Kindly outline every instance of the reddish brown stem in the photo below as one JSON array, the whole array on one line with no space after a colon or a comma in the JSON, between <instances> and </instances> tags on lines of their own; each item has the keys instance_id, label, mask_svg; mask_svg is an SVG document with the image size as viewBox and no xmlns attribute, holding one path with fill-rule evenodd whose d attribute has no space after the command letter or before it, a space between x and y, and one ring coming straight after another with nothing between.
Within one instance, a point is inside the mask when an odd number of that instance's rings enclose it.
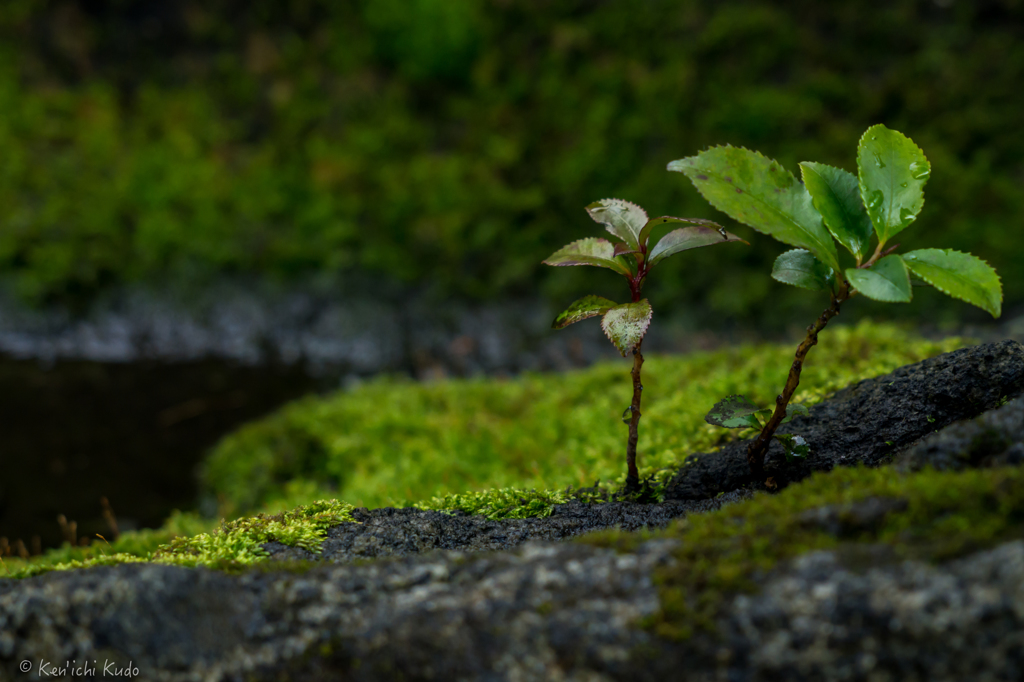
<instances>
[{"instance_id":1,"label":"reddish brown stem","mask_svg":"<svg viewBox=\"0 0 1024 682\"><path fill-rule=\"evenodd\" d=\"M640 349L641 341L634 350L634 361L631 373L633 381L633 397L631 405L631 418L629 426L629 437L627 447L627 472L626 487L627 491L638 490L640 483L638 469L636 463L636 452L638 440L638 425L641 415L640 411L642 390L641 377L641 368L644 360Z\"/></svg>"},{"instance_id":2,"label":"reddish brown stem","mask_svg":"<svg viewBox=\"0 0 1024 682\"><path fill-rule=\"evenodd\" d=\"M748 448L747 460L754 476L757 480L764 480L764 460L772 437L786 415L786 408L798 386L803 363L809 351L818 341L818 333L823 330L830 320L839 314L841 304L850 297L849 283L844 280L837 294L831 294L831 305L819 317L815 323L807 328L807 335L798 347L782 394L777 396L775 409L771 417L755 440Z\"/></svg>"}]
</instances>

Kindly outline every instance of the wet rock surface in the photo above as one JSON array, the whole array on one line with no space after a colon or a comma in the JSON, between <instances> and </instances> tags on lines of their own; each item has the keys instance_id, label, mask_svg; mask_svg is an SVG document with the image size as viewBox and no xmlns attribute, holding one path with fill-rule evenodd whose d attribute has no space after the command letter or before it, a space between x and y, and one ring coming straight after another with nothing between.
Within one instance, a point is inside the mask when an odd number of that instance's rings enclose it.
<instances>
[{"instance_id":1,"label":"wet rock surface","mask_svg":"<svg viewBox=\"0 0 1024 682\"><path fill-rule=\"evenodd\" d=\"M778 431L800 435L810 444L811 452L803 461L787 463L781 446L776 441L771 444L765 466L766 472L781 487L804 478L814 472L861 463L874 466L890 460L898 452L924 437L957 421L974 417L996 406L1005 398L1014 398L1024 392L1024 346L1012 339L957 350L900 368L887 375L866 380L839 391L827 400L811 408L808 416L796 417ZM753 484L746 458L747 441L736 441L717 452L695 457L670 482L665 497L670 500L693 500L710 498L722 492Z\"/></svg>"},{"instance_id":2,"label":"wet rock surface","mask_svg":"<svg viewBox=\"0 0 1024 682\"><path fill-rule=\"evenodd\" d=\"M411 510L356 510L357 523L330 529L322 562L301 564L302 572L274 566L236 576L206 570L140 564L53 573L21 581L0 580L0 680L43 679L37 666L84 660L136 666L139 680L323 679L384 680L611 680L678 679L683 670L689 680L1014 680L1024 675L1024 542L1017 540L940 565L898 560L887 547L860 546L806 555L757 578L758 591L729 599L718 620L720 638L698 635L684 642L664 640L639 624L660 606L653 570L672 561L676 540L651 539L623 553L575 542L537 542L567 538L600 526L657 527L682 514L708 510L749 495L743 476L726 466L730 454L704 455L675 478L677 498L655 506L624 503L559 505L549 519L491 521L477 517ZM817 447L805 463L787 468L778 455L769 462L779 480L794 481L813 471L851 463L883 464L898 446L928 447L928 438L951 440L962 423L929 437L936 428L973 416L1024 390L1024 347L1008 342L957 351L846 389L790 426ZM850 505L827 506L807 512L801 521L843 538L877 526L906 502L897 498L872 498ZM267 545L276 559L309 559L303 551ZM981 418L1014 427L1014 407ZM710 493L729 486L731 492L718 499ZM18 672L23 660L31 663L29 674ZM703 491L686 499L680 490ZM837 433L837 446L825 437Z\"/></svg>"},{"instance_id":3,"label":"wet rock surface","mask_svg":"<svg viewBox=\"0 0 1024 682\"><path fill-rule=\"evenodd\" d=\"M1018 465L1024 462L1024 396L974 418L958 422L925 437L901 453L894 464L899 468L913 471L928 466L941 470L959 470L969 467L985 466Z\"/></svg>"}]
</instances>

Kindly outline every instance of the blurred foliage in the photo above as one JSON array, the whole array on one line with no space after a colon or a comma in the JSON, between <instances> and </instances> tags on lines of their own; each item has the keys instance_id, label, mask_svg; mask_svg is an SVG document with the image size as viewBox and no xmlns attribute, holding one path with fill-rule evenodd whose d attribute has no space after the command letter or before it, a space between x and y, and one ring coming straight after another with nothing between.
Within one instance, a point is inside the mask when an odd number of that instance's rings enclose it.
<instances>
[{"instance_id":1,"label":"blurred foliage","mask_svg":"<svg viewBox=\"0 0 1024 682\"><path fill-rule=\"evenodd\" d=\"M484 297L540 291L558 300L605 278L582 267L543 273L539 261L588 223L583 206L604 196L622 196L660 213L720 219L681 176L665 172L666 162L720 142L757 148L795 171L797 161L812 159L849 168L849 151L867 125L882 122L913 137L935 168L928 189L930 205L904 247L931 245L969 251L989 261L1003 275L1007 305L1023 300L1024 132L1024 4L1019 0L942 1L898 0L869 8L859 1L744 2L449 0L205 0L5 0L0 11L0 271L22 296L36 302L87 297L112 284L142 281L199 281L217 274L258 273L284 281L312 272L381 274L408 283L430 282L445 294ZM702 304L714 319L761 321L789 311L821 308L768 278L779 245L740 226L753 248L715 250L667 267L649 297L658 309ZM921 296L913 311L969 315L968 306Z\"/></svg>"},{"instance_id":2,"label":"blurred foliage","mask_svg":"<svg viewBox=\"0 0 1024 682\"><path fill-rule=\"evenodd\" d=\"M218 499L222 517L284 509L331 497L356 506L426 504L427 508L453 508L508 516L508 502L517 498L517 490L474 495L460 493L510 488L554 491L591 486L599 478L603 488L616 488L625 481L622 411L632 393L627 361L612 361L564 374L526 375L512 379L453 379L424 384L382 377L325 398L316 396L301 399L225 438L206 459L202 476L205 488ZM752 437L754 430L726 431L706 423L703 416L721 395L743 392L758 403L770 403L784 379L793 355L792 345L763 345L678 356L651 356L646 360L645 399L638 462L641 476L665 477L674 473L687 457L739 437ZM814 361L805 366L795 402L808 405L849 384L964 345L962 338L928 342L894 326L863 322L854 327L840 326L823 333ZM546 509L552 502L536 498L536 509Z\"/></svg>"}]
</instances>

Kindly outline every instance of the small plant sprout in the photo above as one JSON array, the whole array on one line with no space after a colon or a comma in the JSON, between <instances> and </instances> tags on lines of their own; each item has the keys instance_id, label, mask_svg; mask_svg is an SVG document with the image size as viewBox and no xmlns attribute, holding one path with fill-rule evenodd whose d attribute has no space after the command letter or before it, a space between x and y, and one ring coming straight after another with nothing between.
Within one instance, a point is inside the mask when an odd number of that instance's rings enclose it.
<instances>
[{"instance_id":1,"label":"small plant sprout","mask_svg":"<svg viewBox=\"0 0 1024 682\"><path fill-rule=\"evenodd\" d=\"M730 242L746 242L715 223L707 220L665 216L649 219L645 211L637 205L618 199L605 199L589 205L586 209L591 218L620 241L613 242L597 237L585 238L571 243L552 254L544 263L554 266L590 265L611 269L626 278L630 288L631 302L622 304L594 295L584 297L574 302L554 320L552 327L557 330L590 317L602 316L602 329L624 358L632 352L634 365L631 371L633 386L632 404L623 413L623 421L629 424L626 491L637 491L640 484L636 459L642 390L641 371L643 360L641 345L652 319L652 309L648 299L641 299L641 291L650 269L666 258L684 250ZM670 231L653 245L649 245L651 233L656 226L687 225Z\"/></svg>"},{"instance_id":2,"label":"small plant sprout","mask_svg":"<svg viewBox=\"0 0 1024 682\"><path fill-rule=\"evenodd\" d=\"M787 284L828 293L832 303L807 330L806 338L798 346L783 392L777 396L774 412L759 409L741 396L731 396L717 403L705 418L709 423L733 428L760 427L760 433L748 448L748 461L755 477L764 480L764 459L772 437L783 439L788 455L805 454L795 448L795 437L776 435L775 431L787 418L787 407L798 385L804 360L821 332L845 301L858 293L882 302L910 302L913 286L931 286L990 312L995 318L1001 314L1001 283L994 269L973 255L945 249L923 249L895 255L899 244L889 245L890 240L915 221L924 203L923 188L932 170L923 152L909 138L880 124L868 129L860 139L857 156L858 175L820 163L801 162L803 184L777 162L746 149L722 145L670 163L667 170L683 172L711 204L734 219L795 248L778 256L771 277ZM842 267L834 239L852 255L854 267ZM871 251L872 232L878 243Z\"/></svg>"}]
</instances>

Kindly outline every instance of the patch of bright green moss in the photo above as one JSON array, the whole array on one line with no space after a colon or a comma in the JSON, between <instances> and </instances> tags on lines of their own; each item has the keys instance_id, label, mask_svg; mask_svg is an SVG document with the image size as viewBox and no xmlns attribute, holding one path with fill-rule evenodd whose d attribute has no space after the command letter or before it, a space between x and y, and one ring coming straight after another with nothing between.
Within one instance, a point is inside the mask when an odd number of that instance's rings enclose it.
<instances>
[{"instance_id":1,"label":"patch of bright green moss","mask_svg":"<svg viewBox=\"0 0 1024 682\"><path fill-rule=\"evenodd\" d=\"M347 522L353 522L351 505L332 500L318 502L276 515L263 514L224 523L208 532L197 531L207 525L193 517L178 514L161 531L150 531L152 538L138 533L129 534L109 546L94 544L86 548L64 547L28 561L5 560L6 574L0 571L0 577L24 578L50 571L145 561L182 566L204 566L228 570L244 568L266 559L268 554L260 545L274 541L318 554L328 528Z\"/></svg>"},{"instance_id":2,"label":"patch of bright green moss","mask_svg":"<svg viewBox=\"0 0 1024 682\"><path fill-rule=\"evenodd\" d=\"M297 401L269 417L249 425L222 441L205 463L204 485L222 501L221 515L230 518L247 513L285 509L317 499L337 498L361 507L401 506L440 497L434 504L487 508L490 515L511 508L501 498L519 494L511 489L549 491L592 486L599 479L610 490L623 483L626 427L619 418L631 399L630 364L625 360L600 363L584 370L544 375L529 374L512 379L455 379L423 384L386 377L325 398L312 397ZM692 453L711 450L731 439L750 435L707 425L702 417L722 396L742 392L758 403L769 404L785 381L796 344L751 346L679 356L650 356L645 363L643 377L645 387L639 446L641 474L668 476ZM847 385L965 345L961 338L930 342L896 326L865 323L852 327L829 327L806 364L796 401L809 405ZM467 491L495 490L493 504L458 498Z\"/></svg>"},{"instance_id":3,"label":"patch of bright green moss","mask_svg":"<svg viewBox=\"0 0 1024 682\"><path fill-rule=\"evenodd\" d=\"M713 513L691 515L666 530L644 536L613 531L600 532L583 538L584 542L628 550L649 537L672 537L682 541L674 553L676 563L656 569L655 578L660 590L661 610L646 623L659 635L671 638L687 638L697 630L712 630L715 618L730 596L755 589L754 578L805 552L861 543L880 543L891 546L897 557L935 561L944 560L989 547L1012 538L1024 537L1024 470L1013 468L943 472L928 470L912 474L898 474L890 469L842 468L826 474L819 473L775 495L763 494ZM890 513L876 529L841 539L800 519L801 512L829 505L844 505L871 497L899 498L909 503L905 511Z\"/></svg>"},{"instance_id":4,"label":"patch of bright green moss","mask_svg":"<svg viewBox=\"0 0 1024 682\"><path fill-rule=\"evenodd\" d=\"M503 519L543 518L551 515L555 505L565 503L573 499L587 500L591 498L604 499L604 495L597 493L589 495L580 491L539 491L512 487L501 489L491 489L477 492L461 493L452 493L415 503L415 508L448 512L460 511L467 514L480 515L492 520Z\"/></svg>"}]
</instances>

